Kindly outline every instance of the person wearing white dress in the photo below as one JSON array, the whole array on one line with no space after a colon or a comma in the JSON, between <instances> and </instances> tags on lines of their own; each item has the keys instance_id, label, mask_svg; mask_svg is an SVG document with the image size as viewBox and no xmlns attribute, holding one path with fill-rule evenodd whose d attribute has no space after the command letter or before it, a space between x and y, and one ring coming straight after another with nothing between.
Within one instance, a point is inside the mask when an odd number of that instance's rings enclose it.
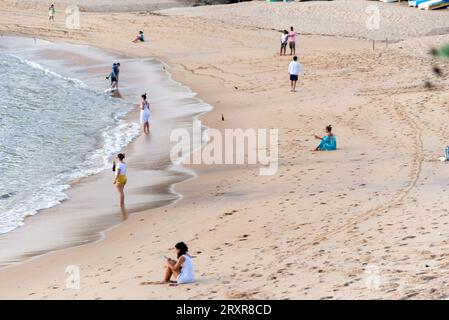
<instances>
[{"instance_id":1,"label":"person wearing white dress","mask_svg":"<svg viewBox=\"0 0 449 320\"><path fill-rule=\"evenodd\" d=\"M184 242L180 242L175 245L178 260L167 258L166 269L164 277L164 282L166 283L170 282L170 279L173 275L176 280L177 284L182 284L191 283L195 281L194 268L192 258L187 254L188 250L187 246Z\"/></svg>"},{"instance_id":2,"label":"person wearing white dress","mask_svg":"<svg viewBox=\"0 0 449 320\"><path fill-rule=\"evenodd\" d=\"M147 96L148 95L144 94L141 96L142 100L140 106L140 121L143 126L143 130L145 134L149 134L149 126L150 110L150 106L147 100Z\"/></svg>"}]
</instances>

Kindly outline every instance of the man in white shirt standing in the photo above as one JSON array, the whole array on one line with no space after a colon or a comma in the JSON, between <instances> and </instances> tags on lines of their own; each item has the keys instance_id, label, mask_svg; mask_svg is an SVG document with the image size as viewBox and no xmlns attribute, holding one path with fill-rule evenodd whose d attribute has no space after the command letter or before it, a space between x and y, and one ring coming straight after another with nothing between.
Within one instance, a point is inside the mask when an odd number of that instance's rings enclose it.
<instances>
[{"instance_id":1,"label":"man in white shirt standing","mask_svg":"<svg viewBox=\"0 0 449 320\"><path fill-rule=\"evenodd\" d=\"M302 66L301 65L297 60L298 60L297 56L294 56L292 61L290 63L288 69L290 75L291 87L291 92L296 92L296 84L298 79L298 75L301 74L303 74Z\"/></svg>"}]
</instances>

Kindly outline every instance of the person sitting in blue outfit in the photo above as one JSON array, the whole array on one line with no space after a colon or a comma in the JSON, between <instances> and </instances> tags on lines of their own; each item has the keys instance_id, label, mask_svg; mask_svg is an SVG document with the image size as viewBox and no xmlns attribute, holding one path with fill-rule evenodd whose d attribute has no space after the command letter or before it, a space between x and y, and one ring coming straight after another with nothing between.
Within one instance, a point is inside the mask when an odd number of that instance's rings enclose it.
<instances>
[{"instance_id":1,"label":"person sitting in blue outfit","mask_svg":"<svg viewBox=\"0 0 449 320\"><path fill-rule=\"evenodd\" d=\"M315 135L315 138L321 140L320 144L318 145L314 151L327 151L336 150L336 139L333 133L332 132L332 126L328 125L325 130L326 131L326 135L322 137Z\"/></svg>"}]
</instances>

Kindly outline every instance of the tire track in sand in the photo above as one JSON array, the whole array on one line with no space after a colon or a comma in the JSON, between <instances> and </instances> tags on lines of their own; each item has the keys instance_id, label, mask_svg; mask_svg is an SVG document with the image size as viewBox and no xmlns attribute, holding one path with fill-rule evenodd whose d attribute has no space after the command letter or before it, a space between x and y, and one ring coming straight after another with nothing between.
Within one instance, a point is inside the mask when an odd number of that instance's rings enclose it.
<instances>
[{"instance_id":1,"label":"tire track in sand","mask_svg":"<svg viewBox=\"0 0 449 320\"><path fill-rule=\"evenodd\" d=\"M329 238L345 231L351 227L369 219L370 218L382 212L386 213L390 209L401 204L403 200L417 184L422 170L422 165L424 158L423 145L421 133L421 129L416 120L406 111L404 106L396 102L395 102L393 110L395 111L399 119L406 121L411 129L412 129L414 154L410 178L407 184L396 193L390 200L376 206L352 218L347 222L327 232L322 233L309 242L302 244L294 250L300 252L319 244L324 241L329 240ZM278 255L277 263L284 261L291 257L291 253L285 253L285 255Z\"/></svg>"}]
</instances>

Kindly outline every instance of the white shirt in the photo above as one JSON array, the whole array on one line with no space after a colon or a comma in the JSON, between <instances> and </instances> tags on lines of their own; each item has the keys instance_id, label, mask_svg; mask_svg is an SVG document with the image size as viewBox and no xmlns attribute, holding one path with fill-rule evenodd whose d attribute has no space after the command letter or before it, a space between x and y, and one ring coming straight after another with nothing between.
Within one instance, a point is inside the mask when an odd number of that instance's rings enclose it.
<instances>
[{"instance_id":1,"label":"white shirt","mask_svg":"<svg viewBox=\"0 0 449 320\"><path fill-rule=\"evenodd\" d=\"M294 75L298 75L303 72L302 69L302 67L300 63L296 61L291 61L288 68L289 74Z\"/></svg>"},{"instance_id":2,"label":"white shirt","mask_svg":"<svg viewBox=\"0 0 449 320\"><path fill-rule=\"evenodd\" d=\"M126 175L126 164L121 162L120 161L117 165L117 174L124 175Z\"/></svg>"},{"instance_id":3,"label":"white shirt","mask_svg":"<svg viewBox=\"0 0 449 320\"><path fill-rule=\"evenodd\" d=\"M284 32L281 36L281 43L286 43L288 39L288 34L284 34Z\"/></svg>"},{"instance_id":4,"label":"white shirt","mask_svg":"<svg viewBox=\"0 0 449 320\"><path fill-rule=\"evenodd\" d=\"M180 274L179 275L177 279L178 284L195 282L194 269L192 260L190 256L186 254L187 255L183 255L184 259L185 259L182 265Z\"/></svg>"}]
</instances>

